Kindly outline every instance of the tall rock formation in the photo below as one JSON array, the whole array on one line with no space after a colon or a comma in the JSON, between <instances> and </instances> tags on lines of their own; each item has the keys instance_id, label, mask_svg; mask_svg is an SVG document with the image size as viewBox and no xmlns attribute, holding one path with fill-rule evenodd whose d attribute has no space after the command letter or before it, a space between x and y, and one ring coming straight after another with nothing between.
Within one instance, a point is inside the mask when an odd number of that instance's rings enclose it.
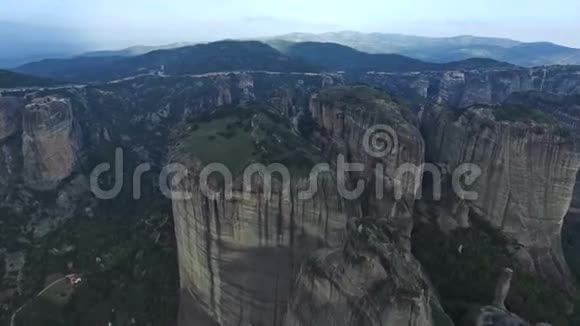
<instances>
[{"instance_id":1,"label":"tall rock formation","mask_svg":"<svg viewBox=\"0 0 580 326\"><path fill-rule=\"evenodd\" d=\"M0 97L0 193L3 193L5 189L9 188L11 184L15 182L20 163L17 158L19 155L19 147L14 140L10 140L10 137L16 134L20 127L20 117L24 108L24 103L20 98L11 96Z\"/></svg>"},{"instance_id":2,"label":"tall rock formation","mask_svg":"<svg viewBox=\"0 0 580 326\"><path fill-rule=\"evenodd\" d=\"M0 141L12 135L18 130L19 126L19 116L22 112L24 106L22 100L16 97L10 96L0 97Z\"/></svg>"},{"instance_id":3,"label":"tall rock formation","mask_svg":"<svg viewBox=\"0 0 580 326\"><path fill-rule=\"evenodd\" d=\"M231 125L246 125L239 129L206 129L224 121L219 118L206 124L201 123L199 129L191 131L174 154L173 161L185 164L191 174L173 187L173 191L192 195L186 199L172 198L178 247L181 284L186 301L188 295L196 300L197 307L183 307L180 312L182 325L195 325L195 320L187 320L192 311L203 311L221 325L254 324L266 324L281 325L295 273L306 256L317 248L338 246L343 242L345 225L350 205L339 197L334 178L323 177L318 184L319 188L312 198L300 199L299 193L310 186L306 175L301 177L290 161L283 162L292 172L286 192L285 184L274 175L271 196L266 195L265 175L258 173L250 177L247 185L240 170L253 161L260 162L280 150L285 151L287 146L301 150L292 156L304 155L302 159L317 155L317 150L299 139L282 123L274 121L266 112L267 108L263 107L255 111L251 111L242 119L232 118ZM233 195L228 199L228 188L216 178L209 179L212 189L219 189L220 195L212 199L203 191L204 181L199 178L203 164L213 162L229 152L238 150L238 155L227 162L222 160L234 175ZM188 143L201 136L207 142L206 132L221 138L227 130L233 132L240 143L228 142L216 144L223 153L213 153L200 148L189 148ZM236 108L237 114L248 109ZM236 146L243 146L246 150L241 152Z\"/></svg>"},{"instance_id":4,"label":"tall rock formation","mask_svg":"<svg viewBox=\"0 0 580 326\"><path fill-rule=\"evenodd\" d=\"M284 325L288 303L304 304L293 286L303 262L319 248L341 248L345 242L345 228L348 217L370 214L375 218L383 218L400 230L382 255L400 255L389 251L395 249L410 256L408 240L412 226L411 213L417 187L413 174L398 176L393 172L397 164L410 163L420 166L423 161L423 143L417 128L401 115L401 108L389 98L369 87L332 89L331 93L321 92L311 99L310 110L315 124L313 137L322 151L297 135L278 115L286 110L268 113L269 109L262 107L250 114L242 113L248 109L238 108L225 117L217 111L217 116L193 123L196 127L186 128L173 152L173 162L185 163L189 173L172 188L175 192L191 194L190 198L172 200L179 254L182 301L191 303L180 308L181 325L193 325L192 319L198 318L200 311L219 325L256 324ZM346 173L344 183L349 190L360 179L366 180L366 192L356 198L344 198L338 182L340 171L309 180L308 173L316 163L328 162L335 168L337 156L342 154L350 162L362 163L363 169L355 174ZM393 157L372 157L360 142L364 140L366 128L378 123L389 124L400 133L400 147ZM281 163L290 169L289 192L284 196L284 184L274 180L272 195L264 197L267 188L259 186L260 176L245 183L240 170L252 162ZM199 176L204 163L223 162L233 173L233 197L227 198L228 189L220 179L210 179L211 188L220 190L216 198L205 195ZM383 163L385 195L378 199L372 191L376 187L375 164ZM368 274L369 279L398 278L399 274L390 276L379 269L379 258L373 258L376 264L359 272ZM318 184L318 190L311 199L301 199L300 192L313 184ZM429 309L425 308L418 318L426 321L416 325L430 325ZM215 142L215 149L197 147L200 139ZM418 293L412 295L423 307L426 299ZM395 200L395 182L402 191L400 200ZM421 287L413 278L409 288ZM252 184L252 191L244 195L244 188ZM410 306L403 306L399 312L408 311Z\"/></svg>"},{"instance_id":5,"label":"tall rock formation","mask_svg":"<svg viewBox=\"0 0 580 326\"><path fill-rule=\"evenodd\" d=\"M439 106L435 106L426 112L423 118L423 132L426 142L426 161L439 164L451 174L462 163L475 164L481 171L481 176L468 188L477 194L476 200L464 200L452 191L451 183L446 183L449 193L444 194L443 202L437 202L440 225L446 228L466 225L471 214L478 215L512 239L517 241L522 247L517 253L528 269L536 272L557 284L571 290L573 286L573 281L563 257L561 246L561 231L563 219L571 203L576 175L580 166L580 154L576 152L573 140L556 125L531 120L527 117L515 117L514 121L500 120L497 116L512 120L509 114L519 114L506 107L492 108L472 107L456 118L453 113Z\"/></svg>"},{"instance_id":6,"label":"tall rock formation","mask_svg":"<svg viewBox=\"0 0 580 326\"><path fill-rule=\"evenodd\" d=\"M81 146L81 138L73 117L73 113L70 101L68 99L52 97L35 98L26 108L23 115L23 125L22 146L24 169L24 179L26 184L33 189L46 191L55 189L61 181L70 176L78 164Z\"/></svg>"},{"instance_id":7,"label":"tall rock formation","mask_svg":"<svg viewBox=\"0 0 580 326\"><path fill-rule=\"evenodd\" d=\"M580 94L580 68L572 66L552 66L548 67L529 68L460 70L437 72L391 73L369 73L361 78L364 82L384 89L391 93L412 101L425 101L465 108L477 104L498 104L503 102L512 94L518 92L536 91L562 95Z\"/></svg>"},{"instance_id":8,"label":"tall rock formation","mask_svg":"<svg viewBox=\"0 0 580 326\"><path fill-rule=\"evenodd\" d=\"M390 225L390 221L383 219L367 218L365 219L350 219L348 226L349 239L343 248L331 250L322 250L313 255L303 266L298 279L294 297L284 326L310 326L343 325L378 326L382 325L397 326L433 326L431 295L427 282L421 273L421 266L405 249L398 246L396 238L397 228Z\"/></svg>"},{"instance_id":9,"label":"tall rock formation","mask_svg":"<svg viewBox=\"0 0 580 326\"><path fill-rule=\"evenodd\" d=\"M363 212L365 215L397 220L401 240L410 249L409 241L413 223L412 213L416 194L420 184L424 151L423 139L415 124L415 119L406 108L381 91L363 86L327 89L312 97L310 103L310 110L313 119L319 127L319 131L315 133L314 141L334 160L339 154L349 162L361 164L361 171L349 171L349 179L354 187L355 181L360 179L365 181ZM377 187L386 190L382 195L376 191Z\"/></svg>"}]
</instances>

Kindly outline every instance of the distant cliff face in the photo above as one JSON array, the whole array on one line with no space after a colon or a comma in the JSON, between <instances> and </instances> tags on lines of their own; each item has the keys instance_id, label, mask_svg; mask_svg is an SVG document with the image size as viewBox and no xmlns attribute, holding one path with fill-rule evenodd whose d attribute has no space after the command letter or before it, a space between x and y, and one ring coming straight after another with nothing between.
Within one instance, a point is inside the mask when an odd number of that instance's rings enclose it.
<instances>
[{"instance_id":1,"label":"distant cliff face","mask_svg":"<svg viewBox=\"0 0 580 326\"><path fill-rule=\"evenodd\" d=\"M482 174L470 188L479 195L475 201L451 200L450 206L439 215L439 222L445 228L468 225L470 212L486 220L524 247L517 254L530 271L535 271L555 283L569 288L573 282L562 254L560 237L563 220L572 199L576 175L580 166L580 156L575 150L573 140L568 136L562 135L559 127L543 123L516 121L501 121L493 115L509 108L470 108L456 119L450 111L434 106L423 118L423 132L427 146L426 161L442 164L448 171L452 171L463 163L474 163L481 169Z\"/></svg>"},{"instance_id":2,"label":"distant cliff face","mask_svg":"<svg viewBox=\"0 0 580 326\"><path fill-rule=\"evenodd\" d=\"M407 100L428 101L463 108L478 104L496 104L504 102L510 95L516 92L539 91L563 95L580 94L580 71L577 67L559 66L552 67L523 69L519 68L499 70L495 69L485 70L462 70L442 72L421 72L401 74L387 73L369 73L362 77L363 81L375 86L383 88L393 94L401 96Z\"/></svg>"},{"instance_id":3,"label":"distant cliff face","mask_svg":"<svg viewBox=\"0 0 580 326\"><path fill-rule=\"evenodd\" d=\"M23 116L23 127L22 144L24 168L24 181L30 187L37 190L54 190L62 180L70 176L77 166L81 149L81 136L74 120L73 113L70 101L53 97L35 98L25 109Z\"/></svg>"},{"instance_id":4,"label":"distant cliff face","mask_svg":"<svg viewBox=\"0 0 580 326\"><path fill-rule=\"evenodd\" d=\"M21 99L14 97L0 97L0 141L10 136L16 132L19 126L19 115L21 114L23 105Z\"/></svg>"},{"instance_id":5,"label":"distant cliff face","mask_svg":"<svg viewBox=\"0 0 580 326\"><path fill-rule=\"evenodd\" d=\"M0 186L0 193L2 192L1 188L5 188L8 184L13 183L17 175L18 163L16 159L18 155L18 146L14 145L14 141L6 140L19 130L21 124L20 121L20 116L24 107L24 103L20 98L14 97L0 97L0 149L2 154L0 157L0 180L3 186Z\"/></svg>"}]
</instances>

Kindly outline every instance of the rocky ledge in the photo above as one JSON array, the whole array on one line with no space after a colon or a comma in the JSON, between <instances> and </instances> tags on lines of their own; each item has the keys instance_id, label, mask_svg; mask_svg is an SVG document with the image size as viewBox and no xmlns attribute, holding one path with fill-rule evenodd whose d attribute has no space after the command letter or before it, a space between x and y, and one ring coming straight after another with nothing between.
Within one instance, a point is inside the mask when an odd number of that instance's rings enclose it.
<instances>
[{"instance_id":1,"label":"rocky ledge","mask_svg":"<svg viewBox=\"0 0 580 326\"><path fill-rule=\"evenodd\" d=\"M530 111L520 108L494 107L473 107L459 114L435 105L423 115L423 131L427 146L427 161L439 164L446 172L450 173L466 162L480 168L481 175L467 187L476 194L476 198L467 200L451 190L451 179L443 180L449 191L437 205L439 224L444 229L469 226L469 218L477 216L487 221L517 243L514 250L529 271L538 273L571 293L575 283L564 260L561 245L561 231L564 217L571 203L576 176L580 165L580 154L576 152L573 140L564 130Z\"/></svg>"}]
</instances>

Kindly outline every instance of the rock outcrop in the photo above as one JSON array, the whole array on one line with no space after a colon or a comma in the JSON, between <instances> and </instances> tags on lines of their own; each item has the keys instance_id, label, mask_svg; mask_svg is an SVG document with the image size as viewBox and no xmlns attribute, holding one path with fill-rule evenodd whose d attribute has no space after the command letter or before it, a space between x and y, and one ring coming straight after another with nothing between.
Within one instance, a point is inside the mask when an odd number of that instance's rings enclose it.
<instances>
[{"instance_id":1,"label":"rock outcrop","mask_svg":"<svg viewBox=\"0 0 580 326\"><path fill-rule=\"evenodd\" d=\"M0 194L2 193L14 183L17 176L20 162L17 160L19 149L18 141L10 138L16 134L20 128L21 122L20 117L24 108L24 101L20 98L12 96L0 96Z\"/></svg>"},{"instance_id":2,"label":"rock outcrop","mask_svg":"<svg viewBox=\"0 0 580 326\"><path fill-rule=\"evenodd\" d=\"M362 77L362 81L384 89L393 94L412 100L433 102L463 108L478 104L498 104L503 102L512 94L518 92L537 91L562 95L580 94L580 76L578 67L562 66L551 66L526 69L520 68L497 70L499 69L481 70L463 70L440 72L391 73L369 73Z\"/></svg>"},{"instance_id":3,"label":"rock outcrop","mask_svg":"<svg viewBox=\"0 0 580 326\"><path fill-rule=\"evenodd\" d=\"M316 148L290 130L289 125L264 123L269 119L277 122L280 118L268 118L267 107L251 115L250 122L235 117L224 131L217 129L213 138L208 133L206 121L189 130L174 151L174 161L186 164L190 174L173 187L174 191L193 195L185 200L172 199L179 255L181 286L184 291L182 302L198 302L194 307L181 307L180 315L200 315L188 313L201 310L219 325L260 324L284 325L288 303L295 297L294 283L303 262L316 250L343 247L347 217L369 215L387 220L400 231L390 239L399 250L408 252L412 218L411 214L417 186L415 175L409 174L398 176L395 172L398 164L409 163L420 166L423 161L423 143L418 129L401 114L401 106L370 87L334 88L331 93L321 92L311 98L310 109L315 127L312 137L322 150ZM300 199L299 193L313 183L308 177L292 174L288 195L284 196L283 183L274 183L272 194L263 198L266 190L251 179L252 192L244 194L246 185L239 171L234 173L233 197L227 198L224 183L211 179L212 189L219 188L219 196L210 199L204 192L199 177L203 163L229 161L226 166L235 172L251 162L284 163L292 172L309 170L317 163L329 162L335 168L339 154L348 162L362 164L362 170L352 174L339 170L317 180L318 190L311 199ZM365 151L362 143L367 128L379 123L387 124L400 133L398 148L379 157ZM244 138L250 136L254 149L248 149L231 160L226 156L187 144L196 144L196 134L200 132L206 142L208 135L215 141L236 129L236 125L251 126L251 130L235 132L236 142L217 143L221 152L237 151L246 144ZM366 181L364 192L352 198L345 197L339 184L340 173L343 173L344 184L350 191L359 179ZM380 271L378 254L373 265L359 271L370 275L378 280L389 276ZM429 309L421 301L418 325L429 325ZM417 306L404 304L396 309L389 309L391 321L399 313L408 312ZM377 182L375 164L384 163L381 180ZM384 187L384 198L374 194L377 184ZM295 151L291 156L270 157L286 151ZM209 122L215 127L222 124L219 116ZM187 318L181 318L183 325L193 325ZM277 116L288 112L275 107ZM395 189L401 189L400 199L395 194ZM234 111L245 116L240 108ZM428 300L418 295L417 300ZM312 147L310 154L303 152ZM385 298L394 293L384 293ZM354 303L351 309L358 309Z\"/></svg>"},{"instance_id":4,"label":"rock outcrop","mask_svg":"<svg viewBox=\"0 0 580 326\"><path fill-rule=\"evenodd\" d=\"M413 223L412 215L415 197L420 184L424 152L423 138L415 125L415 120L405 108L387 95L371 87L331 88L313 96L310 102L310 112L320 130L316 133L315 142L327 152L334 161L340 154L347 162L361 164L361 170L348 172L349 180L354 180L350 186L354 187L356 180L364 180L366 186L363 196L363 211L365 215L396 220L401 238L406 247L410 248L409 241ZM382 189L383 193L377 192L377 187Z\"/></svg>"},{"instance_id":5,"label":"rock outcrop","mask_svg":"<svg viewBox=\"0 0 580 326\"><path fill-rule=\"evenodd\" d=\"M33 189L46 191L55 189L61 181L70 176L77 166L81 148L81 139L78 128L73 118L73 113L70 101L68 99L53 97L35 98L31 104L27 105L23 115L23 125L22 146L24 169L24 179L26 184Z\"/></svg>"},{"instance_id":6,"label":"rock outcrop","mask_svg":"<svg viewBox=\"0 0 580 326\"><path fill-rule=\"evenodd\" d=\"M462 164L471 163L481 170L481 174L468 188L476 193L476 197L465 201L451 184L444 182L449 193L444 194L443 202L437 202L440 225L444 228L467 226L471 214L478 215L500 230L511 239L516 240L522 247L518 255L530 271L535 271L554 283L571 290L573 282L562 254L560 235L564 216L570 206L577 172L580 167L580 155L575 150L573 140L561 132L558 126L526 120L513 121L500 121L493 114L504 114L508 108L470 108L456 119L451 112L439 106L428 109L423 118L423 131L426 141L426 161L439 164L450 174Z\"/></svg>"},{"instance_id":7,"label":"rock outcrop","mask_svg":"<svg viewBox=\"0 0 580 326\"><path fill-rule=\"evenodd\" d=\"M332 250L322 250L316 253L304 264L298 279L293 300L284 326L311 326L344 325L377 326L381 325L398 326L434 326L432 318L430 290L427 282L421 274L420 264L404 249L397 245L396 227L392 227L387 219L353 219L349 221L348 240L344 248Z\"/></svg>"},{"instance_id":8,"label":"rock outcrop","mask_svg":"<svg viewBox=\"0 0 580 326\"><path fill-rule=\"evenodd\" d=\"M231 164L227 166L235 173L231 199L227 197L228 189L224 184L213 178L209 180L212 189L220 189L217 198L211 198L203 189L205 182L199 178L204 163L213 162L213 158L204 157L203 149L177 150L173 160L186 165L191 174L172 188L174 193L190 194L189 198L173 198L173 205L180 271L181 286L184 291L183 296L189 296L194 299L182 298L183 302L196 301L196 307L183 306L179 315L188 315L192 311L202 311L220 325L261 324L281 325L296 272L307 255L318 248L339 246L344 240L344 229L349 204L340 197L336 189L336 179L326 177L320 179L318 191L310 199L300 199L299 193L310 186L307 177L291 176L286 193L284 183L277 179L273 180L271 194L267 196L267 184L261 182L265 176L263 171L251 177L249 184L245 184L243 175ZM248 141L256 144L254 150L266 154L279 146L283 147L297 137L290 132L280 133L284 126L275 123L262 113L256 112L249 121L241 120L253 129L248 133L239 129L237 137L251 137ZM244 152L232 163L241 167L264 156L252 158L249 152ZM195 321L182 319L183 325L197 325ZM278 139L271 147L266 143L272 139ZM303 143L299 146L304 150L308 145ZM187 137L180 146L186 146ZM226 147L221 150L236 150ZM215 130L220 138L221 131ZM274 134L265 135L268 130ZM200 129L207 128L201 124Z\"/></svg>"},{"instance_id":9,"label":"rock outcrop","mask_svg":"<svg viewBox=\"0 0 580 326\"><path fill-rule=\"evenodd\" d=\"M0 97L0 141L12 135L18 130L19 126L19 116L22 112L24 106L21 99L16 97L8 96L6 97Z\"/></svg>"}]
</instances>

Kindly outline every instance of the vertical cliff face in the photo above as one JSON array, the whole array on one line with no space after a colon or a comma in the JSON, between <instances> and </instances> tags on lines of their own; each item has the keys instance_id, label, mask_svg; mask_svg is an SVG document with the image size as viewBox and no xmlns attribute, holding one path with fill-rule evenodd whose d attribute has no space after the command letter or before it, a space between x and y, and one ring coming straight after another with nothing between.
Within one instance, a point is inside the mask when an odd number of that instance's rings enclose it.
<instances>
[{"instance_id":1,"label":"vertical cliff face","mask_svg":"<svg viewBox=\"0 0 580 326\"><path fill-rule=\"evenodd\" d=\"M22 112L23 106L22 100L16 97L8 96L6 97L0 97L0 141L12 135L18 130L19 124L19 116Z\"/></svg>"},{"instance_id":2,"label":"vertical cliff face","mask_svg":"<svg viewBox=\"0 0 580 326\"><path fill-rule=\"evenodd\" d=\"M389 92L410 100L435 102L452 106L465 108L477 104L495 104L502 103L512 94L517 92L538 91L561 95L580 94L580 76L576 67L560 66L546 67L525 69L521 68L489 70L463 70L440 72L423 72L398 74L388 73L369 73L361 79L369 84L383 88Z\"/></svg>"},{"instance_id":3,"label":"vertical cliff face","mask_svg":"<svg viewBox=\"0 0 580 326\"><path fill-rule=\"evenodd\" d=\"M17 171L19 167L18 154L19 148L15 141L8 138L16 134L20 127L20 116L24 107L23 101L19 97L6 96L4 97L0 97L0 180L1 184L0 189L1 194L11 183L15 182L18 173Z\"/></svg>"},{"instance_id":4,"label":"vertical cliff face","mask_svg":"<svg viewBox=\"0 0 580 326\"><path fill-rule=\"evenodd\" d=\"M379 91L365 87L327 89L311 98L310 111L314 120L320 129L316 134L315 140L333 159L340 154L349 162L362 164L363 170L348 173L351 180L364 179L367 185L363 199L364 214L396 220L400 231L401 240L410 248L409 240L412 227L412 214L416 192L420 184L424 152L423 139L414 123L414 119L404 107ZM376 187L382 185L386 190L383 196L377 196ZM405 164L415 168L403 174ZM380 175L377 179L377 166L383 166Z\"/></svg>"},{"instance_id":5,"label":"vertical cliff face","mask_svg":"<svg viewBox=\"0 0 580 326\"><path fill-rule=\"evenodd\" d=\"M181 283L185 296L193 296L196 305L220 325L261 324L281 325L289 297L293 291L293 284L296 272L307 255L318 248L336 246L342 243L347 212L334 187L322 185L320 193L310 200L301 201L297 199L299 179L292 182L290 201L280 193L274 193L269 199L261 192L252 193L245 199L241 191L235 191L233 200L222 198L211 200L203 196L195 180L186 179L174 190L190 192L193 196L190 201L173 200ZM183 307L180 314L187 315L196 307ZM183 325L194 325L195 321L184 318Z\"/></svg>"},{"instance_id":6,"label":"vertical cliff face","mask_svg":"<svg viewBox=\"0 0 580 326\"><path fill-rule=\"evenodd\" d=\"M274 108L277 112L264 115L271 109L262 107L254 113L245 116L243 108L233 109L239 113L223 117L217 110L215 118L194 123L195 127L186 128L174 152L173 161L185 163L190 173L172 189L192 194L191 198L183 200L172 199L179 253L181 286L185 297L181 302L194 302L189 307L182 305L180 312L182 325L192 325L197 312L201 310L212 320L222 325L252 324L295 325L286 315L288 305L308 305L303 299L305 289L296 289L293 285L303 262L318 249L343 247L347 217L368 215L389 221L398 231L388 248L368 259L374 261L367 266L353 266L352 271L368 286L359 295L374 299L371 279L379 282L386 278L398 279L401 274L391 275L380 267L380 255L392 255L401 258L401 265L410 260L409 239L412 222L411 215L416 186L414 174L397 176L395 171L398 164L409 163L420 165L423 161L423 143L418 129L401 115L401 108L389 98L369 88L337 88L328 93L323 90L310 100L310 110L314 124L312 135L318 148L296 134L287 123L273 116L287 113L286 109ZM355 174L346 173L346 185L349 191L358 179L365 180L367 188L361 197L345 199L342 195L335 171L317 180L318 190L311 199L300 199L299 192L309 187L308 171L318 162L329 162L335 169L337 156L341 153L348 162L363 164L363 169ZM282 184L276 183L271 197L264 197L266 191L252 178L252 191L244 197L241 169L251 162L282 163L291 170L290 191L288 196L283 195ZM400 133L398 150L377 158L364 151L362 143L366 128L380 123L388 124ZM228 199L223 183L213 180L211 184L221 191L217 198L209 198L202 190L199 177L203 163L222 162L234 173L233 197ZM394 321L407 311L420 321L417 325L430 325L428 301L420 292L411 294L413 304L403 303L404 299L397 297L401 305L387 309L379 320ZM375 197L374 190L376 185L375 166L383 162L384 198ZM411 277L403 288L417 289L418 280ZM322 296L318 302L323 305L330 304L335 298ZM214 142L214 146L199 147L200 140ZM331 281L344 282L351 271L336 279ZM402 190L401 198L395 199L395 188ZM385 288L384 299L395 296ZM346 304L345 309L357 310L359 306ZM420 313L411 310L420 306Z\"/></svg>"},{"instance_id":7,"label":"vertical cliff face","mask_svg":"<svg viewBox=\"0 0 580 326\"><path fill-rule=\"evenodd\" d=\"M573 141L562 134L558 127L532 121L522 122L501 121L495 116L509 112L509 108L470 108L457 119L448 111L440 107L434 107L423 117L423 130L427 146L427 161L442 164L450 174L462 163L471 163L477 165L483 174L468 188L477 194L477 199L470 201L461 200L449 187L449 193L443 199L447 208L440 211L439 222L445 228L467 225L470 213L475 213L502 231L511 239L516 240L523 248L518 255L530 271L535 271L555 283L571 288L573 282L562 254L560 235L564 216L569 208L572 197L576 175L580 166L580 156L575 150Z\"/></svg>"},{"instance_id":8,"label":"vertical cliff face","mask_svg":"<svg viewBox=\"0 0 580 326\"><path fill-rule=\"evenodd\" d=\"M346 325L377 326L381 325L398 326L433 326L429 286L421 274L421 267L414 258L397 244L396 234L398 230L390 225L387 219L350 219L348 226L348 239L344 248L333 250L321 250L311 257L302 267L297 284L295 294L286 321L286 326Z\"/></svg>"},{"instance_id":9,"label":"vertical cliff face","mask_svg":"<svg viewBox=\"0 0 580 326\"><path fill-rule=\"evenodd\" d=\"M198 129L190 130L174 152L173 161L187 164L190 174L173 187L173 191L192 195L184 200L173 198L173 205L183 301L195 301L195 306L182 306L180 313L182 325L194 325L196 320L187 320L192 311L202 311L220 325L263 324L281 325L296 273L302 261L317 248L339 246L344 240L344 227L347 216L360 209L341 199L336 189L336 179L330 176L323 177L317 182L318 190L311 199L302 199L298 193L309 188L310 184L301 169L304 162L309 166L308 160L319 155L316 150L291 132L286 124L272 120L268 115L264 115L268 108L263 107L242 117L236 115L248 109L237 108L227 117L198 123ZM279 160L290 169L289 192L285 193L279 175L275 174L271 196L266 195L262 174L252 175L249 190L240 170L253 161L268 165ZM216 198L211 198L203 190L204 183L198 179L204 163L217 161L225 164L235 177L232 198L226 197L227 189L217 178L210 180L211 189L219 189L221 194ZM219 149L204 149L195 147L198 138L206 141L212 134ZM295 148L291 158L284 155L275 159L271 156L286 150L287 145ZM234 133L230 141L221 141L227 131ZM236 152L237 156L227 159L228 152Z\"/></svg>"},{"instance_id":10,"label":"vertical cliff face","mask_svg":"<svg viewBox=\"0 0 580 326\"><path fill-rule=\"evenodd\" d=\"M80 150L80 137L74 120L70 100L53 97L36 98L26 107L23 116L23 126L22 145L25 183L30 187L37 190L51 190L56 188L60 182L72 174L78 163Z\"/></svg>"}]
</instances>

